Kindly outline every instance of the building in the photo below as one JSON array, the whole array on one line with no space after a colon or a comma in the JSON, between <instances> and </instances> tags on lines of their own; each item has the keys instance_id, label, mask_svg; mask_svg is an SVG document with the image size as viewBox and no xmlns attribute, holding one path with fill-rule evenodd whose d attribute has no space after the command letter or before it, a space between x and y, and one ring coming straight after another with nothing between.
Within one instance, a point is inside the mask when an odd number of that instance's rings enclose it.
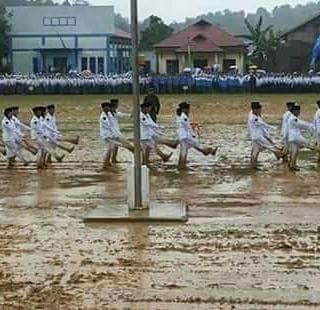
<instances>
[{"instance_id":1,"label":"building","mask_svg":"<svg viewBox=\"0 0 320 310\"><path fill-rule=\"evenodd\" d=\"M310 66L313 47L316 41L320 34L320 13L310 19L300 24L281 35L281 43L277 51L277 60L276 60L278 72L302 72L306 73L310 70Z\"/></svg>"},{"instance_id":2,"label":"building","mask_svg":"<svg viewBox=\"0 0 320 310\"><path fill-rule=\"evenodd\" d=\"M203 20L201 20L196 23L164 40L155 46L157 57L157 68L159 73L164 74L177 74L187 67L195 67L199 68L220 66L221 70L228 71L231 66L237 66L240 72L244 71L246 48L244 43L241 39L237 38L223 30Z\"/></svg>"},{"instance_id":3,"label":"building","mask_svg":"<svg viewBox=\"0 0 320 310\"><path fill-rule=\"evenodd\" d=\"M156 73L157 69L157 58L156 54L154 50L142 50L141 52L140 50L140 55L143 57L144 61L144 65L143 67L144 73L150 74L151 72L152 74Z\"/></svg>"},{"instance_id":4,"label":"building","mask_svg":"<svg viewBox=\"0 0 320 310\"><path fill-rule=\"evenodd\" d=\"M130 69L131 39L129 34L115 28L114 8L110 6L50 6L22 7L7 7L12 16L11 21L12 28L10 33L11 45L10 61L13 72L25 73L54 72L66 73L72 70L80 71L89 70L94 73L116 73L125 72Z\"/></svg>"}]
</instances>

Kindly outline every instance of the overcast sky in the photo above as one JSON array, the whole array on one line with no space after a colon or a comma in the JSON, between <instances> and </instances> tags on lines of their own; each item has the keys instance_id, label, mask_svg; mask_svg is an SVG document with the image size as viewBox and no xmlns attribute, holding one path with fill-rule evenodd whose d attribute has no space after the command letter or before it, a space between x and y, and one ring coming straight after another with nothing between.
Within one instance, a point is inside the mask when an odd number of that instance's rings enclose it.
<instances>
[{"instance_id":1,"label":"overcast sky","mask_svg":"<svg viewBox=\"0 0 320 310\"><path fill-rule=\"evenodd\" d=\"M288 4L293 5L310 3L310 0L241 0L243 1L235 0L159 0L138 0L139 6L139 19L141 20L153 14L162 17L166 22L177 21L183 21L186 16L190 17L194 17L198 15L212 11L212 12L225 9L236 10L244 10L247 12L255 12L256 9L261 6L265 7L270 10L275 6L278 6L284 4ZM127 17L129 14L129 6L130 0L89 0L91 4L102 5L114 5L116 11Z\"/></svg>"}]
</instances>

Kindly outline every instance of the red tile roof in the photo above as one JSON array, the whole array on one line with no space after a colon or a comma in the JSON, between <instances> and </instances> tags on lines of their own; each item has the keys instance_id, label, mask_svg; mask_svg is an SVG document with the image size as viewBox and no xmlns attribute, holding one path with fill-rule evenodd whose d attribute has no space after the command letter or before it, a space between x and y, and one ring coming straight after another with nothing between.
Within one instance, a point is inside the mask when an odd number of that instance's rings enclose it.
<instances>
[{"instance_id":1,"label":"red tile roof","mask_svg":"<svg viewBox=\"0 0 320 310\"><path fill-rule=\"evenodd\" d=\"M192 51L218 51L216 52L222 51L222 48L227 47L245 47L244 42L240 39L221 29L217 26L215 26L203 20L201 20L195 24L190 26L184 30L174 34L170 37L155 45L155 48L173 48L177 49L177 52L181 51L187 51L189 45L191 50Z\"/></svg>"}]
</instances>

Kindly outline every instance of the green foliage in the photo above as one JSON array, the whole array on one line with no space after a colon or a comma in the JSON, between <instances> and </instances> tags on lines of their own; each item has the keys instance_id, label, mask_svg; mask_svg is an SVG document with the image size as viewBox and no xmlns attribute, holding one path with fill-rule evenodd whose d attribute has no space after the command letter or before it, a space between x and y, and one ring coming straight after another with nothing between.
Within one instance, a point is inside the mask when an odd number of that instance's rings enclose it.
<instances>
[{"instance_id":1,"label":"green foliage","mask_svg":"<svg viewBox=\"0 0 320 310\"><path fill-rule=\"evenodd\" d=\"M247 27L250 34L250 38L254 43L254 48L249 58L251 63L258 66L259 68L266 69L269 71L273 71L275 69L276 61L276 52L278 47L280 43L280 38L275 34L272 26L269 26L263 29L263 19L264 18L260 17L258 22L254 27L246 18L245 23Z\"/></svg>"},{"instance_id":2,"label":"green foliage","mask_svg":"<svg viewBox=\"0 0 320 310\"><path fill-rule=\"evenodd\" d=\"M173 33L173 29L165 24L162 20L161 18L152 15L149 19L149 25L145 30L141 31L141 34L140 49L152 49L155 44L167 38Z\"/></svg>"},{"instance_id":3,"label":"green foliage","mask_svg":"<svg viewBox=\"0 0 320 310\"><path fill-rule=\"evenodd\" d=\"M271 11L261 7L257 9L255 13L249 13L247 14L243 11L232 11L228 10L213 12L209 12L209 13L190 18L186 18L185 21L180 23L174 22L169 25L175 32L183 29L199 20L203 19L213 24L218 25L223 29L237 35L250 34L243 20L247 19L252 24L257 24L261 16L263 18L263 22L265 27L272 25L275 32L284 32L292 28L310 18L319 12L320 12L320 2L311 2L305 5L298 5L294 7L287 5L277 6ZM128 31L129 27L129 23L128 20L123 22L119 28ZM142 26L145 25L143 21Z\"/></svg>"}]
</instances>

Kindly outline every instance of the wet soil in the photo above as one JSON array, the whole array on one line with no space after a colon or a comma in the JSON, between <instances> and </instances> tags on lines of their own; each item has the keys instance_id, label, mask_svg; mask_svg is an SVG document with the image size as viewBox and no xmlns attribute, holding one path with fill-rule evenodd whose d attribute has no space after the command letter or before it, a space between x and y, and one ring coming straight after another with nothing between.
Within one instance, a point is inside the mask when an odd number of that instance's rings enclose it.
<instances>
[{"instance_id":1,"label":"wet soil","mask_svg":"<svg viewBox=\"0 0 320 310\"><path fill-rule=\"evenodd\" d=\"M103 225L85 225L82 218L94 207L126 202L126 170L133 157L125 151L119 151L120 163L106 172L99 172L103 147L98 138L99 103L105 98L99 96L1 97L1 107L20 104L22 108L21 118L27 120L30 116L28 110L31 106L46 103L57 103L59 126L68 136L81 135L81 144L72 155L67 157L64 163L53 163L49 169L38 172L34 165L24 168L18 162L16 170L6 171L4 159L0 163L0 309L184 309L320 309L320 303L320 196L319 179L320 170L315 153L303 152L299 161L301 172L293 173L267 153L261 154L261 171L251 171L249 164L250 145L246 138L247 107L253 96L195 96L191 98L196 116L202 127L201 132L203 141L221 146L216 158L205 158L194 151L190 153L189 170L183 173L176 170L178 151L167 165L155 161L151 169L152 199L162 202L185 201L188 206L189 222L182 225L109 224ZM266 106L265 119L277 126L284 108L283 103L292 98L303 102L303 117L310 120L315 110L315 96L261 96ZM161 122L166 126L168 135L175 136L175 106L182 98L164 95ZM121 127L129 139L132 134L131 120L124 120ZM130 97L122 97L123 112L130 109Z\"/></svg>"}]
</instances>

